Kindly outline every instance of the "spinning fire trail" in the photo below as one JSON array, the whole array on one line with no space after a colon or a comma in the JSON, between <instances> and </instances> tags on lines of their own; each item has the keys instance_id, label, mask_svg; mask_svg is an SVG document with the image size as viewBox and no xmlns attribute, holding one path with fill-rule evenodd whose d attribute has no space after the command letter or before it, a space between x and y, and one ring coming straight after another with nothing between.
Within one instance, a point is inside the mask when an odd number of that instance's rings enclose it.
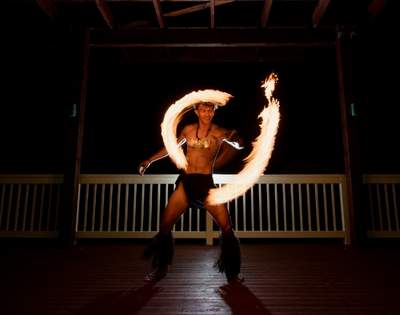
<instances>
[{"instance_id":1,"label":"spinning fire trail","mask_svg":"<svg viewBox=\"0 0 400 315\"><path fill-rule=\"evenodd\" d=\"M269 162L273 151L280 118L279 105L279 101L272 96L278 77L273 73L263 82L262 86L265 90L265 95L268 101L268 105L262 110L258 117L261 118L260 127L260 134L252 144L252 150L248 156L244 159L245 164L243 168L239 173L235 175L231 183L227 184L220 188L211 189L205 203L213 205L227 202L243 194L256 183L258 179L264 172ZM177 127L184 114L192 108L194 104L201 102L212 102L219 106L224 106L233 95L216 90L203 90L201 91L191 92L170 106L165 115L161 125L162 135L165 147L170 157L179 169L186 169L187 165L187 160L181 147L185 140L178 142L176 136Z\"/></svg>"}]
</instances>

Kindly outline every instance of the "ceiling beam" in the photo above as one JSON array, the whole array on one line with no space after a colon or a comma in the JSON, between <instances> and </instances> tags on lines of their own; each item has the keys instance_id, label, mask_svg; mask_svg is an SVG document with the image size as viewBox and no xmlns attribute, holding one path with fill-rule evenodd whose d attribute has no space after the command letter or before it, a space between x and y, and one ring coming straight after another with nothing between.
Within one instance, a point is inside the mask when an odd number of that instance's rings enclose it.
<instances>
[{"instance_id":1,"label":"ceiling beam","mask_svg":"<svg viewBox=\"0 0 400 315\"><path fill-rule=\"evenodd\" d=\"M102 16L107 25L110 29L113 29L115 26L115 21L110 9L108 5L105 0L95 0L96 5Z\"/></svg>"},{"instance_id":2,"label":"ceiling beam","mask_svg":"<svg viewBox=\"0 0 400 315\"><path fill-rule=\"evenodd\" d=\"M172 17L179 16L195 12L204 10L209 8L211 3L209 2L208 2L196 5L182 9L166 13L162 16L167 17ZM236 1L237 0L215 0L215 6L217 6L229 3Z\"/></svg>"},{"instance_id":3,"label":"ceiling beam","mask_svg":"<svg viewBox=\"0 0 400 315\"><path fill-rule=\"evenodd\" d=\"M161 11L161 9L160 0L152 0L153 4L156 14L158 22L160 28L164 28L165 26L163 18Z\"/></svg>"},{"instance_id":4,"label":"ceiling beam","mask_svg":"<svg viewBox=\"0 0 400 315\"><path fill-rule=\"evenodd\" d=\"M52 18L54 18L57 13L57 7L54 0L36 0L36 2L38 5L46 15Z\"/></svg>"},{"instance_id":5,"label":"ceiling beam","mask_svg":"<svg viewBox=\"0 0 400 315\"><path fill-rule=\"evenodd\" d=\"M269 16L273 0L264 0L264 2L261 19L261 25L264 29L265 28L268 21Z\"/></svg>"},{"instance_id":6,"label":"ceiling beam","mask_svg":"<svg viewBox=\"0 0 400 315\"><path fill-rule=\"evenodd\" d=\"M319 0L317 5L314 10L312 17L312 24L315 29L319 24L326 11L327 8L330 2L330 0Z\"/></svg>"},{"instance_id":7,"label":"ceiling beam","mask_svg":"<svg viewBox=\"0 0 400 315\"><path fill-rule=\"evenodd\" d=\"M210 0L210 25L213 30L215 27L215 0Z\"/></svg>"}]
</instances>

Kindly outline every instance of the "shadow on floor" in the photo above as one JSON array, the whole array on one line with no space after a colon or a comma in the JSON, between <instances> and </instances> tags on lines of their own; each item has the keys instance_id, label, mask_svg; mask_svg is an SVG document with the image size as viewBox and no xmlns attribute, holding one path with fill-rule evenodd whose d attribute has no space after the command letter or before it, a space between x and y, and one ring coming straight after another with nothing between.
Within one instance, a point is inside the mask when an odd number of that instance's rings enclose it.
<instances>
[{"instance_id":1,"label":"shadow on floor","mask_svg":"<svg viewBox=\"0 0 400 315\"><path fill-rule=\"evenodd\" d=\"M134 314L147 304L152 297L155 296L160 289L159 287L155 287L155 283L147 283L140 288L123 291L115 292L99 296L89 304L77 312L76 315L103 315L116 314L114 315Z\"/></svg>"},{"instance_id":2,"label":"shadow on floor","mask_svg":"<svg viewBox=\"0 0 400 315\"><path fill-rule=\"evenodd\" d=\"M223 299L230 308L232 315L270 315L270 314L262 303L250 290L250 289L240 282L234 282L220 287L218 291Z\"/></svg>"}]
</instances>

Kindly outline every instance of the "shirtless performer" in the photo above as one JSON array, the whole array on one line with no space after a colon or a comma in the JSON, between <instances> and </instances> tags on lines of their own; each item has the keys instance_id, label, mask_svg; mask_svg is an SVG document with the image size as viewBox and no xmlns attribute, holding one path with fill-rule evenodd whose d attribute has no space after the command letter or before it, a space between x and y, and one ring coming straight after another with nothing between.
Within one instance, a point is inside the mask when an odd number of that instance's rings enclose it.
<instances>
[{"instance_id":1,"label":"shirtless performer","mask_svg":"<svg viewBox=\"0 0 400 315\"><path fill-rule=\"evenodd\" d=\"M221 253L216 265L220 272L224 272L228 282L237 281L240 270L241 260L239 242L235 236L232 227L229 214L224 204L210 205L205 202L209 189L214 187L212 175L214 165L225 161L228 150L220 150L222 143L226 142L236 149L241 149L237 142L232 142L233 137L237 137L236 132L222 128L212 123L216 107L213 103L202 102L196 105L195 112L198 117L198 123L186 125L183 129L178 139L178 143L187 142L186 157L188 164L186 171L176 180L176 189L172 194L162 215L159 232L153 239L151 243L145 250L145 257L152 258L153 271L146 275L145 281L156 281L161 279L165 276L172 261L173 253L173 241L171 231L173 226L186 209L191 205L200 208L205 209L211 214L221 230ZM164 147L139 165L139 172L142 176L151 163L169 155Z\"/></svg>"}]
</instances>

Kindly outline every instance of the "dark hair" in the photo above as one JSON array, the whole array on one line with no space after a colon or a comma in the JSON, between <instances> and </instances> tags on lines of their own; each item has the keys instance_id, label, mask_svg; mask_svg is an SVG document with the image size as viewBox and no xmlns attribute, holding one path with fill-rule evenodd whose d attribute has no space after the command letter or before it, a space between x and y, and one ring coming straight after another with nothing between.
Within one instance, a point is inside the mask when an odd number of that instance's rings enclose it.
<instances>
[{"instance_id":1,"label":"dark hair","mask_svg":"<svg viewBox=\"0 0 400 315\"><path fill-rule=\"evenodd\" d=\"M200 102L195 104L194 107L196 109L198 109L198 106L201 105L211 107L211 105L214 109L215 110L216 110L218 106L215 104L211 102L206 101L204 102Z\"/></svg>"}]
</instances>

